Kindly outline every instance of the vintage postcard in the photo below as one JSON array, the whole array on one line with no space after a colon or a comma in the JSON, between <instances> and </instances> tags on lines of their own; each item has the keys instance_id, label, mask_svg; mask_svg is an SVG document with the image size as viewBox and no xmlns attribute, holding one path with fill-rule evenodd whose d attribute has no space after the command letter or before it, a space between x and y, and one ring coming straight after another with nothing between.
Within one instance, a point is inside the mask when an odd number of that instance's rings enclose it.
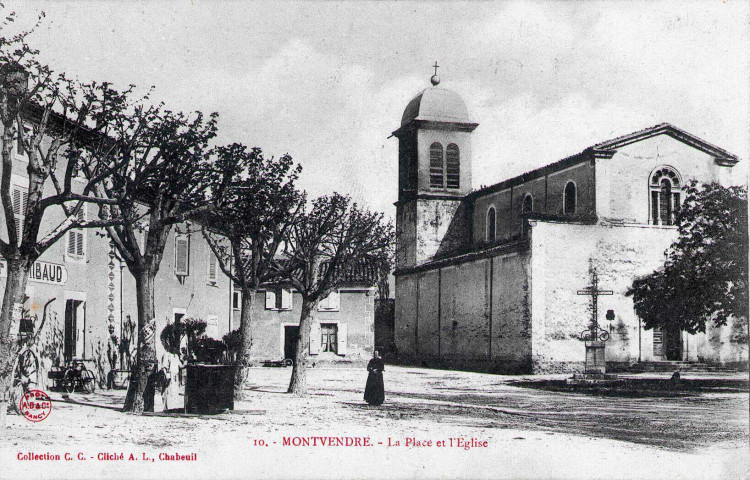
<instances>
[{"instance_id":1,"label":"vintage postcard","mask_svg":"<svg viewBox=\"0 0 750 480\"><path fill-rule=\"evenodd\" d=\"M518 1L457 2L0 1L0 296L0 479L484 479L736 479L750 477L748 363L748 169L750 147L750 4L732 0L642 2Z\"/></svg>"}]
</instances>

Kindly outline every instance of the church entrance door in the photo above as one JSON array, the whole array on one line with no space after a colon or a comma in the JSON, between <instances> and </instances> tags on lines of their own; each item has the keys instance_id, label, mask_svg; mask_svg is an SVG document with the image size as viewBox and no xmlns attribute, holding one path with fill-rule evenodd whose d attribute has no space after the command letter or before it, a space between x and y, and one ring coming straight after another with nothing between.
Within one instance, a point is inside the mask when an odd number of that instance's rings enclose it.
<instances>
[{"instance_id":1,"label":"church entrance door","mask_svg":"<svg viewBox=\"0 0 750 480\"><path fill-rule=\"evenodd\" d=\"M298 341L299 327L297 326L285 326L284 331L284 358L293 360L297 358L296 357Z\"/></svg>"},{"instance_id":2,"label":"church entrance door","mask_svg":"<svg viewBox=\"0 0 750 480\"><path fill-rule=\"evenodd\" d=\"M654 356L663 358L672 361L682 361L682 331L677 327L670 326L668 327L655 327L653 331L653 352Z\"/></svg>"},{"instance_id":3,"label":"church entrance door","mask_svg":"<svg viewBox=\"0 0 750 480\"><path fill-rule=\"evenodd\" d=\"M664 329L664 334L666 359L673 361L682 361L682 333L679 327L673 327L671 326Z\"/></svg>"}]
</instances>

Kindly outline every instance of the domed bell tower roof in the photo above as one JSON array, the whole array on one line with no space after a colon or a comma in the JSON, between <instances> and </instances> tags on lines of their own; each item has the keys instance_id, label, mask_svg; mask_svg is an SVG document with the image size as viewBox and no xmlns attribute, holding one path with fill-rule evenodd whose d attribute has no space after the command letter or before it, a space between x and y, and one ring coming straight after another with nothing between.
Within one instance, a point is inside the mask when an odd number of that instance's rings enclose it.
<instances>
[{"instance_id":1,"label":"domed bell tower roof","mask_svg":"<svg viewBox=\"0 0 750 480\"><path fill-rule=\"evenodd\" d=\"M405 127L413 123L420 124L429 124L436 123L445 125L451 124L451 129L466 130L471 131L478 125L471 120L466 104L462 98L453 91L439 86L441 80L437 74L437 63L435 73L430 79L432 86L423 90L409 102L403 113L399 129L393 134L397 136L405 131Z\"/></svg>"},{"instance_id":2,"label":"domed bell tower roof","mask_svg":"<svg viewBox=\"0 0 750 480\"><path fill-rule=\"evenodd\" d=\"M456 93L450 90L435 85L424 90L411 100L404 111L401 122L402 127L414 120L463 123L472 123L466 105L460 96Z\"/></svg>"}]
</instances>

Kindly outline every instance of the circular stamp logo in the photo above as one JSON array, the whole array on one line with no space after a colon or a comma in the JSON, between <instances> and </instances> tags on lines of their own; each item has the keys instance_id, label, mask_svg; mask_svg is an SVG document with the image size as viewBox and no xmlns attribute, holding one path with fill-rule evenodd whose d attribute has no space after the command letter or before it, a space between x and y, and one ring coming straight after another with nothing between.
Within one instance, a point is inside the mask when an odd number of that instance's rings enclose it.
<instances>
[{"instance_id":1,"label":"circular stamp logo","mask_svg":"<svg viewBox=\"0 0 750 480\"><path fill-rule=\"evenodd\" d=\"M52 407L51 399L46 393L40 390L31 390L23 395L19 402L20 411L22 416L28 420L34 422L38 422L46 419L50 414Z\"/></svg>"}]
</instances>

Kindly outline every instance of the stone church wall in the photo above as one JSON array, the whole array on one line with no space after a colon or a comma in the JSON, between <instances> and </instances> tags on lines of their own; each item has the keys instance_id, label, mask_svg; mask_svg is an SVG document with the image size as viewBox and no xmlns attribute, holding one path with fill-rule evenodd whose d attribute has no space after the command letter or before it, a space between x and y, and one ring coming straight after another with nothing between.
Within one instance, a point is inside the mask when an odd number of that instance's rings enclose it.
<instances>
[{"instance_id":1,"label":"stone church wall","mask_svg":"<svg viewBox=\"0 0 750 480\"><path fill-rule=\"evenodd\" d=\"M586 328L591 318L590 297L577 295L576 291L590 285L590 264L598 270L600 289L614 290L614 296L599 296L599 325L611 333L606 345L606 359L610 366L665 359L654 355L653 331L641 329L633 308L632 298L624 295L634 279L652 272L663 264L665 252L677 235L675 227L604 225L591 226L544 222L536 222L532 229L532 273L533 363L535 372L582 370L584 355L584 344L576 337ZM730 342L730 328L724 328L711 339L711 328L708 334L682 334L683 360L696 361L735 362L747 357L747 351L736 342ZM608 309L615 310L615 321L609 322L603 317Z\"/></svg>"},{"instance_id":2,"label":"stone church wall","mask_svg":"<svg viewBox=\"0 0 750 480\"><path fill-rule=\"evenodd\" d=\"M632 223L649 224L649 177L657 167L667 165L675 168L682 178L684 185L694 178L703 183L716 182L724 186L732 185L731 168L717 165L712 156L666 135L659 135L618 149L616 154L610 159L598 159L596 166L597 200L597 213L601 219L608 219Z\"/></svg>"},{"instance_id":3,"label":"stone church wall","mask_svg":"<svg viewBox=\"0 0 750 480\"><path fill-rule=\"evenodd\" d=\"M422 272L404 274L397 276L396 301L396 340L399 360L417 365L510 373L529 372L531 363L530 327L528 297L528 252L512 253L445 266Z\"/></svg>"},{"instance_id":4,"label":"stone church wall","mask_svg":"<svg viewBox=\"0 0 750 480\"><path fill-rule=\"evenodd\" d=\"M496 242L506 241L521 234L522 223L519 217L523 200L528 193L532 195L534 212L549 215L563 215L563 197L565 187L570 180L576 184L576 210L574 216L593 216L595 208L594 169L590 161L583 161L578 164L545 174L534 179L495 192L483 194L473 199L473 227L474 242L478 247L487 243L487 212L490 207L495 207L497 217Z\"/></svg>"}]
</instances>

